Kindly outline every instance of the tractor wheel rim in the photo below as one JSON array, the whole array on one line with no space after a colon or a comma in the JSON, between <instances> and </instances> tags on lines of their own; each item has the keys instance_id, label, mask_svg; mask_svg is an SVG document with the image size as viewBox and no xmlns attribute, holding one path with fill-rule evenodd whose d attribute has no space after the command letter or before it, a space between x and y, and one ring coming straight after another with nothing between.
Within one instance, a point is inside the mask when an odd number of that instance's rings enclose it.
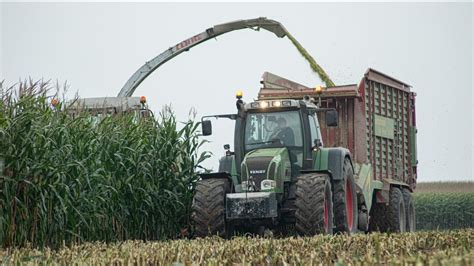
<instances>
[{"instance_id":1,"label":"tractor wheel rim","mask_svg":"<svg viewBox=\"0 0 474 266\"><path fill-rule=\"evenodd\" d=\"M346 179L345 185L346 209L346 213L348 229L351 231L353 228L354 209L353 206L353 194L352 187L350 184L350 180L348 179Z\"/></svg>"},{"instance_id":2,"label":"tractor wheel rim","mask_svg":"<svg viewBox=\"0 0 474 266\"><path fill-rule=\"evenodd\" d=\"M326 233L328 233L329 229L329 208L328 203L329 205L327 192L325 192L324 203L324 228Z\"/></svg>"}]
</instances>

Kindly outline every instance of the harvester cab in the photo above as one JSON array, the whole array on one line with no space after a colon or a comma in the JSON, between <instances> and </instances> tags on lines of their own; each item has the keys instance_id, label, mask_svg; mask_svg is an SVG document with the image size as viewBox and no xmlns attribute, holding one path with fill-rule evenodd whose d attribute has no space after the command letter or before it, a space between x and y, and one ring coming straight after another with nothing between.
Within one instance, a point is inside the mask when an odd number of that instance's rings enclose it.
<instances>
[{"instance_id":1,"label":"harvester cab","mask_svg":"<svg viewBox=\"0 0 474 266\"><path fill-rule=\"evenodd\" d=\"M350 153L346 148L325 148L321 132L317 113L324 113L326 127L337 126L338 114L334 108L318 108L315 99L308 97L288 98L288 93L281 93L262 99L247 103L242 100L242 92L237 95L237 114L206 116L202 119L202 135L212 134L211 117L224 117L235 120L234 145L235 151L220 159L218 173L202 174L202 180L198 183L193 204L193 217L195 224L195 232L198 237L212 234L227 235L236 229L248 232L260 232L265 229L285 229L295 227L300 234L307 235L333 232L333 186L347 186L346 181L350 185L352 205L349 223L346 217L335 226L342 231L356 231L357 218L356 191L354 184ZM264 88L269 88L268 78L278 76L265 72L263 82ZM303 86L286 79L286 86ZM347 196L336 195L342 200Z\"/></svg>"},{"instance_id":2,"label":"harvester cab","mask_svg":"<svg viewBox=\"0 0 474 266\"><path fill-rule=\"evenodd\" d=\"M145 95L140 97L109 97L87 98L82 98L76 99L66 104L66 110L68 114L74 117L79 115L84 112L91 114L93 119L98 122L99 121L106 117L119 115L129 113L133 113L136 120L151 116L151 112L148 108Z\"/></svg>"}]
</instances>

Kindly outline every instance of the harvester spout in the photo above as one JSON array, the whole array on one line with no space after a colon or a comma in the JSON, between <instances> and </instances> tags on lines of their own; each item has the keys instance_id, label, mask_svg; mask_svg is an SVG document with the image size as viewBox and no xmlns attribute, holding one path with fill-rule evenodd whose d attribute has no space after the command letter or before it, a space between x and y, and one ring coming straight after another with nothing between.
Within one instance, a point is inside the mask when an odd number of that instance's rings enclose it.
<instances>
[{"instance_id":1,"label":"harvester spout","mask_svg":"<svg viewBox=\"0 0 474 266\"><path fill-rule=\"evenodd\" d=\"M142 83L144 79L163 64L180 54L199 44L223 34L236 30L249 29L258 30L262 28L273 33L280 38L287 36L295 46L301 54L309 63L312 69L317 73L321 80L325 82L327 86L333 86L334 84L323 70L309 54L284 27L280 22L262 17L245 20L240 20L216 25L199 34L193 36L171 47L151 60L147 62L136 71L127 81L118 94L119 97L128 97L132 96L137 87Z\"/></svg>"}]
</instances>

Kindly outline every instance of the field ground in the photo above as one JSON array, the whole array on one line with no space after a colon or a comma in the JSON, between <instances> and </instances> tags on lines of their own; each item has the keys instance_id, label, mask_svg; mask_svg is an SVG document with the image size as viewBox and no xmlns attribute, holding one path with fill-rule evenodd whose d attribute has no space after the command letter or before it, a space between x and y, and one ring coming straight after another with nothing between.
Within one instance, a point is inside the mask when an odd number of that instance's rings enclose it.
<instances>
[{"instance_id":1,"label":"field ground","mask_svg":"<svg viewBox=\"0 0 474 266\"><path fill-rule=\"evenodd\" d=\"M417 186L415 190L415 194L428 193L448 193L452 192L457 193L474 193L474 181L458 181L460 182L452 181L446 182L423 182L417 183Z\"/></svg>"},{"instance_id":2,"label":"field ground","mask_svg":"<svg viewBox=\"0 0 474 266\"><path fill-rule=\"evenodd\" d=\"M89 243L60 249L56 251L47 249L42 251L30 249L16 249L0 250L0 264L68 264L101 265L110 264L117 265L134 264L187 265L192 264L203 265L232 265L291 264L306 265L351 264L355 265L366 264L444 265L472 265L474 261L474 229L449 231L408 233L404 234L360 234L350 237L345 235L327 236L318 236L310 238L284 238L280 239L236 237L231 240L225 240L218 238L148 242L134 241L128 241L115 244Z\"/></svg>"}]
</instances>

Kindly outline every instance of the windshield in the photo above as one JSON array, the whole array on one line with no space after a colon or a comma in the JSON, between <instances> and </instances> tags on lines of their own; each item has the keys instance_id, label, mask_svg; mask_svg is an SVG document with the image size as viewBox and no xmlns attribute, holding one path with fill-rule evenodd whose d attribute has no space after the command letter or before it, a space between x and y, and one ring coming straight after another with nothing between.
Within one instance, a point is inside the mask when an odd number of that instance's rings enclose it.
<instances>
[{"instance_id":1,"label":"windshield","mask_svg":"<svg viewBox=\"0 0 474 266\"><path fill-rule=\"evenodd\" d=\"M245 131L245 144L246 150L254 149L262 147L275 146L298 147L302 147L302 135L300 115L298 111L287 111L285 112L257 113L249 113L247 117Z\"/></svg>"}]
</instances>

